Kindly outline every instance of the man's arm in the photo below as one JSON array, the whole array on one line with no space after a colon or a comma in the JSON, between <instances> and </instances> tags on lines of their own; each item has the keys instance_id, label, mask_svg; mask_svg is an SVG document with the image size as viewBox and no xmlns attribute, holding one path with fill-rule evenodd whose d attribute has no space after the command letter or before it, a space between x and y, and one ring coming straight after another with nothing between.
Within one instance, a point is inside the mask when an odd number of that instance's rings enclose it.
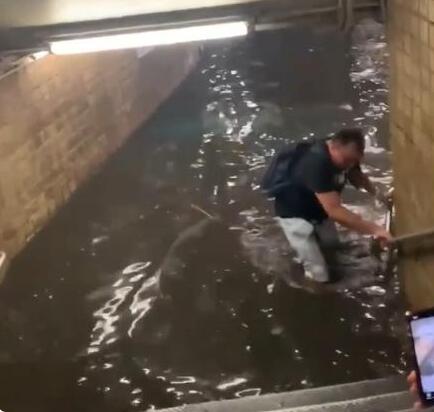
<instances>
[{"instance_id":1,"label":"man's arm","mask_svg":"<svg viewBox=\"0 0 434 412\"><path fill-rule=\"evenodd\" d=\"M314 193L329 217L344 226L363 234L373 235L380 240L386 243L392 240L390 233L382 227L370 222L366 221L360 216L350 211L342 205L340 194L335 190L334 177L327 162L320 158L313 158L311 163L304 169L304 181L307 187Z\"/></svg>"},{"instance_id":2,"label":"man's arm","mask_svg":"<svg viewBox=\"0 0 434 412\"><path fill-rule=\"evenodd\" d=\"M389 207L392 200L391 193L385 193L372 183L367 175L362 171L360 167L356 167L349 172L348 177L350 183L358 189L363 188L380 202L384 204L385 206Z\"/></svg>"},{"instance_id":3,"label":"man's arm","mask_svg":"<svg viewBox=\"0 0 434 412\"><path fill-rule=\"evenodd\" d=\"M390 233L382 227L374 223L366 221L360 216L350 211L342 205L339 193L335 192L329 192L325 193L316 193L317 197L327 214L331 219L348 228L363 234L373 235L380 240L387 242L392 240Z\"/></svg>"},{"instance_id":4,"label":"man's arm","mask_svg":"<svg viewBox=\"0 0 434 412\"><path fill-rule=\"evenodd\" d=\"M373 196L376 196L378 191L369 178L361 169L359 166L352 169L349 173L348 178L351 184L358 189L364 189Z\"/></svg>"}]
</instances>

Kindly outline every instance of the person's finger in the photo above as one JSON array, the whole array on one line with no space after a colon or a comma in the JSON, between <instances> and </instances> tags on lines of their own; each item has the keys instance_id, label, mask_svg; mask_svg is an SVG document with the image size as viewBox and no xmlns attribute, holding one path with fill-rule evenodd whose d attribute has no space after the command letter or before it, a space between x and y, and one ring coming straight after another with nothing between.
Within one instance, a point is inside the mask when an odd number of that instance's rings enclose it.
<instances>
[{"instance_id":1,"label":"person's finger","mask_svg":"<svg viewBox=\"0 0 434 412\"><path fill-rule=\"evenodd\" d=\"M410 392L415 395L418 395L418 391L417 384L415 383L411 383L410 388Z\"/></svg>"},{"instance_id":2,"label":"person's finger","mask_svg":"<svg viewBox=\"0 0 434 412\"><path fill-rule=\"evenodd\" d=\"M423 409L423 406L421 402L419 401L418 401L414 403L414 409L419 410Z\"/></svg>"},{"instance_id":3,"label":"person's finger","mask_svg":"<svg viewBox=\"0 0 434 412\"><path fill-rule=\"evenodd\" d=\"M407 380L407 381L411 386L411 384L416 383L417 379L416 373L417 372L413 371L408 375Z\"/></svg>"}]
</instances>

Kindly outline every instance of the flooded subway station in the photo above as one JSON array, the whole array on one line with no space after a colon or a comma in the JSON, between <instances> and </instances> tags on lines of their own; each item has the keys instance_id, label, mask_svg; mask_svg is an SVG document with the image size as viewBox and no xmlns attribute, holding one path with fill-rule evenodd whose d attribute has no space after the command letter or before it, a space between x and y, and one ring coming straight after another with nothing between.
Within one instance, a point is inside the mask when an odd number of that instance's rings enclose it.
<instances>
[{"instance_id":1,"label":"flooded subway station","mask_svg":"<svg viewBox=\"0 0 434 412\"><path fill-rule=\"evenodd\" d=\"M257 33L246 38L215 41L204 44L197 66L170 97L101 168L75 192L67 203L14 259L0 288L0 341L1 377L0 406L8 411L102 411L136 411L371 379L404 373L406 366L406 327L402 317L404 307L396 268L363 266L370 253L367 240L360 241L365 247L346 256L343 279L330 289L315 290L307 286L275 220L272 206L259 189L265 165L282 145L313 138L322 138L345 126L362 126L367 138L366 168L375 182L387 189L392 186L388 117L388 51L384 25L370 17L359 22L348 34L328 26L295 27ZM382 224L387 211L365 195L348 188L344 201L349 207ZM356 240L343 230L341 236L350 242Z\"/></svg>"}]
</instances>

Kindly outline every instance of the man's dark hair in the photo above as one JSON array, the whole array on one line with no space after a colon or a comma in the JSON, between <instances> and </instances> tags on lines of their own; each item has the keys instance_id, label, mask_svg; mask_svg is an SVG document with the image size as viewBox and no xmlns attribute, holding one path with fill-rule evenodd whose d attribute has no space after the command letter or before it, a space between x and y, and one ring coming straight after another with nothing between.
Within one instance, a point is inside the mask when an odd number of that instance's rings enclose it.
<instances>
[{"instance_id":1,"label":"man's dark hair","mask_svg":"<svg viewBox=\"0 0 434 412\"><path fill-rule=\"evenodd\" d=\"M365 140L364 135L362 129L358 128L347 128L339 131L332 137L332 140L340 143L343 145L354 144L359 152L363 154L365 147Z\"/></svg>"}]
</instances>

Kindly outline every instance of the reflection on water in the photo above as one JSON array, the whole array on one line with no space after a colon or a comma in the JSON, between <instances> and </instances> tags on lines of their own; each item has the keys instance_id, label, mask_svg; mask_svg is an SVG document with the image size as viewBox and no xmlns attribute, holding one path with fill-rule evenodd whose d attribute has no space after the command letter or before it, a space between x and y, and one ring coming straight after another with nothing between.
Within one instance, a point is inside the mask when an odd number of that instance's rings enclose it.
<instances>
[{"instance_id":1,"label":"reflection on water","mask_svg":"<svg viewBox=\"0 0 434 412\"><path fill-rule=\"evenodd\" d=\"M368 262L371 257L368 240L341 231L351 247L340 255L345 278L335 287L320 291L307 285L272 215L272 208L259 191L259 183L267 161L286 143L326 135L343 126L356 124L365 127L368 138L367 168L375 181L387 188L392 182L387 145L387 92L383 27L367 20L356 30L351 41L344 35L327 29L282 31L262 34L244 41L233 40L209 46L198 69L156 116L87 186L83 188L15 262L1 291L1 316L0 375L5 385L0 404L5 410L64 411L131 411L213 399L238 397L374 377L400 372L404 364L399 338L402 334L397 274L380 277ZM365 195L349 189L345 201L352 208L381 223L385 212Z\"/></svg>"}]
</instances>

